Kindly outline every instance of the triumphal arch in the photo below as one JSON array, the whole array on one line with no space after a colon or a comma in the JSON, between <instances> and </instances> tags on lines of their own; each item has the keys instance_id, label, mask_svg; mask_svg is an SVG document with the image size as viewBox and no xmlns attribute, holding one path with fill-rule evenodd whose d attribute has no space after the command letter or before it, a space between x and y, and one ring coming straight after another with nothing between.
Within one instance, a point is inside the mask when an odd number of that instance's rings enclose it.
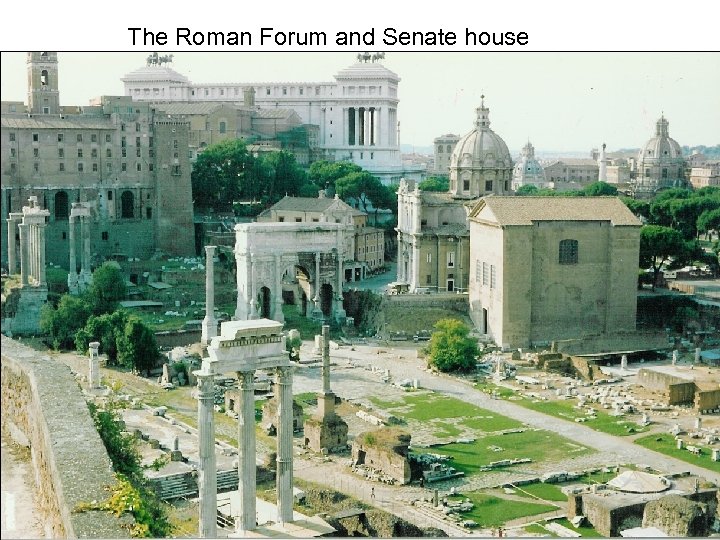
<instances>
[{"instance_id":1,"label":"triumphal arch","mask_svg":"<svg viewBox=\"0 0 720 540\"><path fill-rule=\"evenodd\" d=\"M342 224L322 222L300 223L279 223L238 224L235 228L236 236L235 253L237 268L237 305L234 319L239 320L267 318L284 323L282 290L291 284L296 288L298 298L293 296L293 300L303 315L318 319L344 321L345 315L342 296L344 229Z\"/></svg>"}]
</instances>

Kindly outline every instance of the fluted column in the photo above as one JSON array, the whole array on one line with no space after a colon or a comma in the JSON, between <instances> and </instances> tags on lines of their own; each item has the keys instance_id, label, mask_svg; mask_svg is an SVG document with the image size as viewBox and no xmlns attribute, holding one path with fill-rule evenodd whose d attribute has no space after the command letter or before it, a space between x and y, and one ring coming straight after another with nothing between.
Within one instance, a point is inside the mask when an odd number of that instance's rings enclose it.
<instances>
[{"instance_id":1,"label":"fluted column","mask_svg":"<svg viewBox=\"0 0 720 540\"><path fill-rule=\"evenodd\" d=\"M217 322L214 315L214 259L216 246L205 246L206 256L206 313L202 323L202 332L201 339L203 344L208 344L212 338L217 335Z\"/></svg>"},{"instance_id":2,"label":"fluted column","mask_svg":"<svg viewBox=\"0 0 720 540\"><path fill-rule=\"evenodd\" d=\"M199 492L199 538L217 538L217 479L215 445L214 412L214 376L199 371L195 373L198 383L198 424L199 446L199 476L198 480Z\"/></svg>"},{"instance_id":3,"label":"fluted column","mask_svg":"<svg viewBox=\"0 0 720 540\"><path fill-rule=\"evenodd\" d=\"M247 319L257 319L256 303L257 305L255 285L255 265L254 254L250 253L250 258L248 276L248 290L249 294L248 311Z\"/></svg>"},{"instance_id":4,"label":"fluted column","mask_svg":"<svg viewBox=\"0 0 720 540\"><path fill-rule=\"evenodd\" d=\"M292 391L292 372L290 367L282 367L277 369L276 385L278 389L277 454L276 488L277 492L277 521L282 524L291 522L293 518L293 417L292 406L293 402Z\"/></svg>"},{"instance_id":5,"label":"fluted column","mask_svg":"<svg viewBox=\"0 0 720 540\"><path fill-rule=\"evenodd\" d=\"M20 264L21 286L24 287L29 285L28 276L29 269L28 252L28 244L29 240L28 233L28 225L24 223L18 224L20 239Z\"/></svg>"},{"instance_id":6,"label":"fluted column","mask_svg":"<svg viewBox=\"0 0 720 540\"><path fill-rule=\"evenodd\" d=\"M241 535L246 531L255 529L256 525L256 448L255 425L254 392L254 371L237 372L240 388L240 398L238 418L238 455L239 493L239 514L236 519L236 532Z\"/></svg>"},{"instance_id":7,"label":"fluted column","mask_svg":"<svg viewBox=\"0 0 720 540\"><path fill-rule=\"evenodd\" d=\"M45 235L46 225L44 220L37 225L37 230L38 244L37 248L38 252L37 254L38 264L38 276L39 286L43 287L47 287L46 270L46 240Z\"/></svg>"},{"instance_id":8,"label":"fluted column","mask_svg":"<svg viewBox=\"0 0 720 540\"><path fill-rule=\"evenodd\" d=\"M8 234L7 240L8 258L8 273L11 275L17 273L17 244L15 236L16 232L17 222L11 214L9 218L7 218Z\"/></svg>"},{"instance_id":9,"label":"fluted column","mask_svg":"<svg viewBox=\"0 0 720 540\"><path fill-rule=\"evenodd\" d=\"M91 273L91 269L90 260L91 256L90 225L88 216L84 216L81 218L82 228L83 252L82 259L82 272L88 277Z\"/></svg>"}]
</instances>

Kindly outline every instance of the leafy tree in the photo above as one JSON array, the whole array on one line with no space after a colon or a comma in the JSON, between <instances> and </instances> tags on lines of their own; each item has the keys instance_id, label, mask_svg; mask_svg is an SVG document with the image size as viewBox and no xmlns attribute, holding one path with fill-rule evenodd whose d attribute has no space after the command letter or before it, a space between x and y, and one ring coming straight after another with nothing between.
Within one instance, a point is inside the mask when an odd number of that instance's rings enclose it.
<instances>
[{"instance_id":1,"label":"leafy tree","mask_svg":"<svg viewBox=\"0 0 720 540\"><path fill-rule=\"evenodd\" d=\"M70 295L63 295L60 299L56 310L50 304L46 304L41 308L40 325L41 331L49 336L50 342L55 349L73 347L76 332L85 325L92 312L91 307L84 298Z\"/></svg>"},{"instance_id":2,"label":"leafy tree","mask_svg":"<svg viewBox=\"0 0 720 540\"><path fill-rule=\"evenodd\" d=\"M285 151L267 153L261 158L268 168L269 176L269 180L263 194L268 196L269 200L274 203L285 195L298 196L301 187L306 183L306 174L298 165L294 155Z\"/></svg>"},{"instance_id":3,"label":"leafy tree","mask_svg":"<svg viewBox=\"0 0 720 540\"><path fill-rule=\"evenodd\" d=\"M139 372L148 372L154 366L159 354L154 332L137 317L130 317L127 321L122 335L117 339L118 360L122 365L131 366L135 370Z\"/></svg>"},{"instance_id":4,"label":"leafy tree","mask_svg":"<svg viewBox=\"0 0 720 540\"><path fill-rule=\"evenodd\" d=\"M112 366L118 364L118 339L122 336L129 317L127 313L123 310L118 310L110 314L105 314L98 316L90 316L85 327L78 331L75 338L75 342L77 353L86 354L90 342L97 341L100 343L100 353L108 356L108 365Z\"/></svg>"},{"instance_id":5,"label":"leafy tree","mask_svg":"<svg viewBox=\"0 0 720 540\"><path fill-rule=\"evenodd\" d=\"M443 372L458 371L469 371L474 369L479 352L476 341L469 336L470 329L460 321L455 319L441 319L435 325L435 330L432 334L428 348L428 364Z\"/></svg>"},{"instance_id":6,"label":"leafy tree","mask_svg":"<svg viewBox=\"0 0 720 540\"><path fill-rule=\"evenodd\" d=\"M514 193L518 196L530 196L537 195L539 190L538 187L532 184L527 184L518 188Z\"/></svg>"},{"instance_id":7,"label":"leafy tree","mask_svg":"<svg viewBox=\"0 0 720 540\"><path fill-rule=\"evenodd\" d=\"M117 263L111 262L107 262L93 272L92 283L89 288L86 295L87 300L91 307L94 314L100 314L113 312L117 307L118 302L126 297L127 290L124 276Z\"/></svg>"},{"instance_id":8,"label":"leafy tree","mask_svg":"<svg viewBox=\"0 0 720 540\"><path fill-rule=\"evenodd\" d=\"M365 212L369 213L368 207L371 203L376 210L380 208L392 208L393 200L392 196L387 187L382 184L376 177L365 171L360 172L353 172L337 180L335 186L337 195L344 200L351 198L358 200L361 204Z\"/></svg>"},{"instance_id":9,"label":"leafy tree","mask_svg":"<svg viewBox=\"0 0 720 540\"><path fill-rule=\"evenodd\" d=\"M647 201L637 200L630 197L621 197L621 199L634 215L647 221L650 219L650 203Z\"/></svg>"},{"instance_id":10,"label":"leafy tree","mask_svg":"<svg viewBox=\"0 0 720 540\"><path fill-rule=\"evenodd\" d=\"M233 201L239 199L245 190L243 185L247 176L247 172L252 167L254 159L247 150L245 142L239 139L228 139L219 143L208 146L203 152L199 154L193 166L191 176L192 190L195 206L220 210L229 209Z\"/></svg>"},{"instance_id":11,"label":"leafy tree","mask_svg":"<svg viewBox=\"0 0 720 540\"><path fill-rule=\"evenodd\" d=\"M320 189L330 188L334 189L336 181L340 178L344 177L351 173L362 172L363 168L349 161L331 162L322 160L314 162L310 167L308 177Z\"/></svg>"},{"instance_id":12,"label":"leafy tree","mask_svg":"<svg viewBox=\"0 0 720 540\"><path fill-rule=\"evenodd\" d=\"M671 228L655 225L646 225L641 228L640 243L640 264L642 268L652 268L653 272L653 289L657 281L658 275L663 265L672 260L675 265L678 265L688 257L689 249L681 233Z\"/></svg>"},{"instance_id":13,"label":"leafy tree","mask_svg":"<svg viewBox=\"0 0 720 540\"><path fill-rule=\"evenodd\" d=\"M616 196L618 192L616 187L602 181L598 181L586 186L583 190L584 194L588 196Z\"/></svg>"},{"instance_id":14,"label":"leafy tree","mask_svg":"<svg viewBox=\"0 0 720 540\"><path fill-rule=\"evenodd\" d=\"M417 185L421 191L440 192L445 192L449 190L449 179L445 177L429 177L424 180Z\"/></svg>"}]
</instances>

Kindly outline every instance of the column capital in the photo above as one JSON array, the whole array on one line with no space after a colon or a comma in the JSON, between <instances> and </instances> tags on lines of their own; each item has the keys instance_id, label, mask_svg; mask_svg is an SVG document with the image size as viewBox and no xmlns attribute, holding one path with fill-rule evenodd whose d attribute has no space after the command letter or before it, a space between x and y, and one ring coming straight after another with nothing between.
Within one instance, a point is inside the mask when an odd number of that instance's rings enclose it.
<instances>
[{"instance_id":1,"label":"column capital","mask_svg":"<svg viewBox=\"0 0 720 540\"><path fill-rule=\"evenodd\" d=\"M206 245L205 248L206 255L209 257L213 257L216 249L217 249L217 246L213 245Z\"/></svg>"}]
</instances>

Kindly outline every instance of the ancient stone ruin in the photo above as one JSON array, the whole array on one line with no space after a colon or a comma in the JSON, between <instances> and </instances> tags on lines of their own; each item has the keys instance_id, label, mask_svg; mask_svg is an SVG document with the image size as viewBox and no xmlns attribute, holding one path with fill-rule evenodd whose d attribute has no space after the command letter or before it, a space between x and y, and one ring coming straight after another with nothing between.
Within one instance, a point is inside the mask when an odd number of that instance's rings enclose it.
<instances>
[{"instance_id":1,"label":"ancient stone ruin","mask_svg":"<svg viewBox=\"0 0 720 540\"><path fill-rule=\"evenodd\" d=\"M361 433L353 440L351 462L355 471L363 473L368 478L391 483L408 484L411 480L411 468L408 457L411 435L397 428L391 427Z\"/></svg>"}]
</instances>

